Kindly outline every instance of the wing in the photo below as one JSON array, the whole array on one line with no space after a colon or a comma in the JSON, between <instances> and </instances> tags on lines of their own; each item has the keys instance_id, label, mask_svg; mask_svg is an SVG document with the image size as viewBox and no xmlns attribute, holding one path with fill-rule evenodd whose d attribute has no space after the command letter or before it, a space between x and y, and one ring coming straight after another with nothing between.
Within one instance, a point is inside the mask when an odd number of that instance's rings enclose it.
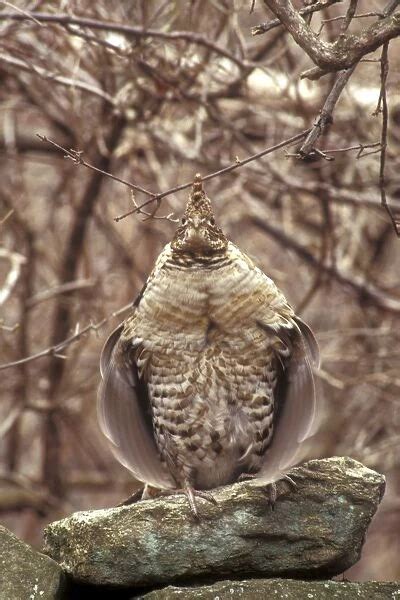
<instances>
[{"instance_id":1,"label":"wing","mask_svg":"<svg viewBox=\"0 0 400 600\"><path fill-rule=\"evenodd\" d=\"M150 484L158 488L175 488L176 486L171 476L160 460L155 441L151 421L150 406L147 389L147 385L139 380L136 365L123 359L119 342L124 325L120 325L108 338L103 348L100 361L100 370L102 378L99 388L97 409L100 428L109 440L114 454L119 461L132 472L137 479Z\"/></svg>"},{"instance_id":2,"label":"wing","mask_svg":"<svg viewBox=\"0 0 400 600\"><path fill-rule=\"evenodd\" d=\"M318 344L312 331L310 327L299 317L295 316L294 320L298 327L303 337L303 341L304 343L310 359L313 366L319 369L320 363L320 356Z\"/></svg>"},{"instance_id":3,"label":"wing","mask_svg":"<svg viewBox=\"0 0 400 600\"><path fill-rule=\"evenodd\" d=\"M263 464L256 477L266 483L277 481L289 467L294 464L296 455L302 442L311 435L316 412L316 399L314 382L311 363L319 364L319 354L317 342L310 328L302 321L295 317L293 327L289 334L287 327L274 332L291 353L283 364L275 393L275 405L276 415L272 441L265 454Z\"/></svg>"}]
</instances>

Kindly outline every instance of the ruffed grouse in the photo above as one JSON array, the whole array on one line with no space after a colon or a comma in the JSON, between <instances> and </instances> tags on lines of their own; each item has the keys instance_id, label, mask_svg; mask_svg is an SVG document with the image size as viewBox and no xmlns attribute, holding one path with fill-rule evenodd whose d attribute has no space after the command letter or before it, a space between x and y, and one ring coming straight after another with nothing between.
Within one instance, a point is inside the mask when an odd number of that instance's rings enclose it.
<instances>
[{"instance_id":1,"label":"ruffed grouse","mask_svg":"<svg viewBox=\"0 0 400 600\"><path fill-rule=\"evenodd\" d=\"M146 483L143 497L148 497L155 489L180 491L187 495L192 511L197 514L195 496L213 500L206 490L235 481L243 474L254 475L265 483L274 483L292 464L299 445L311 432L315 411L315 394L311 363L318 363L318 347L310 328L297 316L275 284L238 248L228 240L216 224L211 205L203 190L200 175L196 175L185 213L172 241L163 249L145 286L135 303L132 315L111 334L102 350L98 411L101 428L110 441L116 457L141 481Z\"/></svg>"}]
</instances>

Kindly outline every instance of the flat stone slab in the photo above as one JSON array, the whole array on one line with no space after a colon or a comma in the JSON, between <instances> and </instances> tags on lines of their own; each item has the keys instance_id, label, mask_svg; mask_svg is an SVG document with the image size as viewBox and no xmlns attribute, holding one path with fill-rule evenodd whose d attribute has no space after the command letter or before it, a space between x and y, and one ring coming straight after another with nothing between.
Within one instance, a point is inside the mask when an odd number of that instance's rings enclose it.
<instances>
[{"instance_id":1,"label":"flat stone slab","mask_svg":"<svg viewBox=\"0 0 400 600\"><path fill-rule=\"evenodd\" d=\"M18 538L4 527L0 525L0 600L61 600L65 597L65 577L59 565L50 558L38 552Z\"/></svg>"},{"instance_id":2,"label":"flat stone slab","mask_svg":"<svg viewBox=\"0 0 400 600\"><path fill-rule=\"evenodd\" d=\"M311 461L290 471L297 484L295 491L284 481L278 483L279 496L273 511L269 508L263 490L257 482L243 482L213 490L217 505L199 500L200 523L193 519L185 498L180 496L138 502L132 506L76 513L66 519L50 524L45 531L45 552L55 560L78 582L121 587L157 586L188 581L235 579L246 577L293 577L304 579L324 579L343 572L359 559L366 531L382 497L385 485L384 477L347 457Z\"/></svg>"},{"instance_id":3,"label":"flat stone slab","mask_svg":"<svg viewBox=\"0 0 400 600\"><path fill-rule=\"evenodd\" d=\"M134 597L146 600L254 600L266 599L287 600L398 600L400 596L400 582L367 582L309 581L304 581L284 579L260 579L256 580L230 581L219 581L214 584L195 587L179 587L171 586L142 595Z\"/></svg>"}]
</instances>

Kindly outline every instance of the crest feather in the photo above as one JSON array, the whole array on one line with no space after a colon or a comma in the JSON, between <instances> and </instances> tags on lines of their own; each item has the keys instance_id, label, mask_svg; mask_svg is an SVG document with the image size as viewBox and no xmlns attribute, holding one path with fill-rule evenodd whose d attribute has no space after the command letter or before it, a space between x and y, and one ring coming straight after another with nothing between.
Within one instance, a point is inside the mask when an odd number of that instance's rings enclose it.
<instances>
[{"instance_id":1,"label":"crest feather","mask_svg":"<svg viewBox=\"0 0 400 600\"><path fill-rule=\"evenodd\" d=\"M201 176L198 172L195 176L194 181L185 212L185 216L189 217L195 214L206 217L213 216L213 212L210 200L206 195L203 188Z\"/></svg>"}]
</instances>

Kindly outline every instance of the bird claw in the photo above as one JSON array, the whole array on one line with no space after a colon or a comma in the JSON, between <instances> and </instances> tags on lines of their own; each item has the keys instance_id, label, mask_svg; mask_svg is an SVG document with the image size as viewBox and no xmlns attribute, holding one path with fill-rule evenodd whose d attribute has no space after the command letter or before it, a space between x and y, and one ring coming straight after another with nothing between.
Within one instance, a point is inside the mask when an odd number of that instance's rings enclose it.
<instances>
[{"instance_id":1,"label":"bird claw","mask_svg":"<svg viewBox=\"0 0 400 600\"><path fill-rule=\"evenodd\" d=\"M286 474L284 475L283 475L279 481L286 481L294 492L295 491L297 490L297 484L292 477Z\"/></svg>"},{"instance_id":2,"label":"bird claw","mask_svg":"<svg viewBox=\"0 0 400 600\"><path fill-rule=\"evenodd\" d=\"M190 510L192 514L196 520L200 520L199 514L197 508L196 501L196 497L201 498L215 505L218 503L212 494L208 492L197 490L190 486L186 487L175 491L175 494L184 494L188 501Z\"/></svg>"},{"instance_id":3,"label":"bird claw","mask_svg":"<svg viewBox=\"0 0 400 600\"><path fill-rule=\"evenodd\" d=\"M237 479L238 482L248 481L256 479L257 476L255 474L241 473Z\"/></svg>"},{"instance_id":4,"label":"bird claw","mask_svg":"<svg viewBox=\"0 0 400 600\"><path fill-rule=\"evenodd\" d=\"M201 498L215 505L218 503L217 502L213 495L209 492L194 489L193 487L189 486L180 489L170 490L162 490L146 485L143 491L138 492L137 492L118 506L130 504L139 500L140 499L153 499L164 496L167 497L178 495L185 495L188 501L190 510L193 516L198 520L200 519L196 503L196 497ZM139 497L141 492L141 498Z\"/></svg>"},{"instance_id":5,"label":"bird claw","mask_svg":"<svg viewBox=\"0 0 400 600\"><path fill-rule=\"evenodd\" d=\"M266 485L261 488L267 497L267 500L271 510L274 510L275 505L279 495L278 493L277 482L273 482ZM286 481L294 492L297 488L297 483L288 475L283 475L278 481L278 482L282 481Z\"/></svg>"},{"instance_id":6,"label":"bird claw","mask_svg":"<svg viewBox=\"0 0 400 600\"><path fill-rule=\"evenodd\" d=\"M268 504L273 511L278 497L282 494L278 494L277 482L272 482L261 486L259 489L265 494L267 498ZM285 474L277 481L286 481L294 492L297 488L297 485L293 478ZM238 481L255 480L257 479L257 475L247 474L243 473L238 477Z\"/></svg>"},{"instance_id":7,"label":"bird claw","mask_svg":"<svg viewBox=\"0 0 400 600\"><path fill-rule=\"evenodd\" d=\"M126 506L133 504L141 500L152 499L162 496L185 495L188 501L190 510L195 519L199 521L200 517L197 508L196 497L201 498L217 506L217 501L211 493L205 491L197 490L190 486L181 489L173 490L161 490L154 488L149 489L150 485L135 492L126 499L118 504L117 507Z\"/></svg>"},{"instance_id":8,"label":"bird claw","mask_svg":"<svg viewBox=\"0 0 400 600\"><path fill-rule=\"evenodd\" d=\"M277 491L277 487L276 483L273 482L266 485L261 488L263 493L264 493L267 498L267 502L270 509L273 511L275 506L278 495Z\"/></svg>"}]
</instances>

